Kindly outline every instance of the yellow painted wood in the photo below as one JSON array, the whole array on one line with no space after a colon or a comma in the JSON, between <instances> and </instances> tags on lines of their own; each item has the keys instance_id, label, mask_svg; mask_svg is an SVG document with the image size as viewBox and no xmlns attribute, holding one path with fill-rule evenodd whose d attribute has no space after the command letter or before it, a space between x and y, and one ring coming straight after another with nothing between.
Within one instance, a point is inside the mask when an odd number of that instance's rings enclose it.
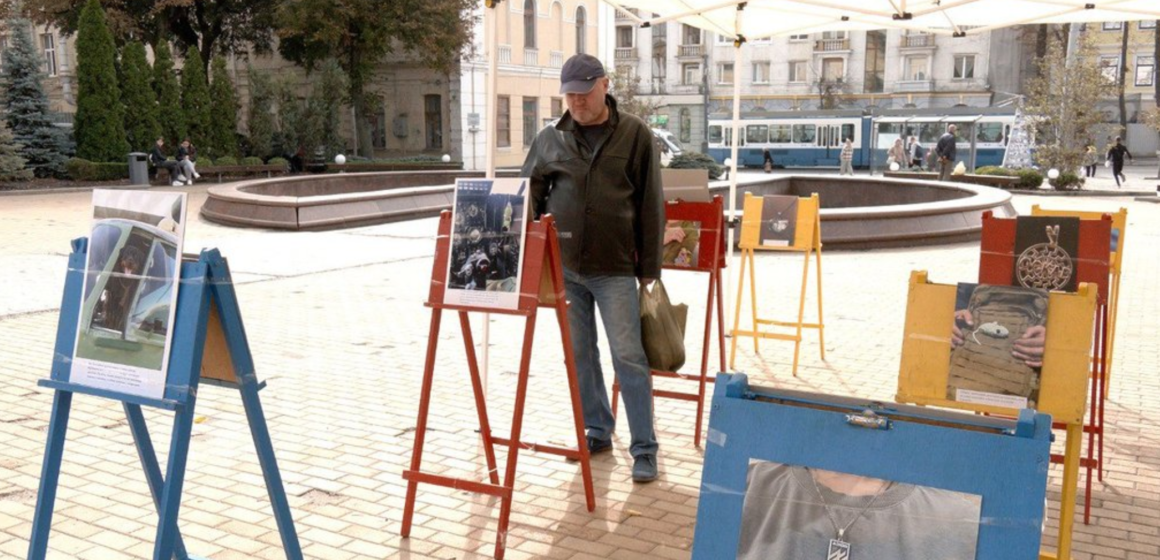
<instances>
[{"instance_id":1,"label":"yellow painted wood","mask_svg":"<svg viewBox=\"0 0 1160 560\"><path fill-rule=\"evenodd\" d=\"M1083 426L1082 421L1077 423L1069 423L1066 430L1063 478L1061 484L1061 493L1059 531L1057 553L1059 560L1070 560L1075 511L1078 493L1079 471L1081 460L1083 433ZM1051 311L1049 302L1049 317Z\"/></svg>"},{"instance_id":2,"label":"yellow painted wood","mask_svg":"<svg viewBox=\"0 0 1160 560\"><path fill-rule=\"evenodd\" d=\"M753 195L747 192L744 196L742 221L739 248L744 249L779 251L807 251L819 250L821 246L820 235L820 219L819 215L820 203L817 193L813 193L809 198L799 198L794 243L790 246L760 246L760 231L764 197Z\"/></svg>"},{"instance_id":3,"label":"yellow painted wood","mask_svg":"<svg viewBox=\"0 0 1160 560\"><path fill-rule=\"evenodd\" d=\"M1019 414L1016 409L953 401L946 397L951 347L949 338L953 319L956 285L930 283L924 270L911 273L900 370L896 400L900 402L936 406L1011 416ZM1092 344L1097 295L1095 287L1082 283L1075 294L1052 292L1049 299L1047 325L1047 336L1038 405L1038 410L1052 415L1054 421L1082 425L1086 404L1090 354Z\"/></svg>"}]
</instances>

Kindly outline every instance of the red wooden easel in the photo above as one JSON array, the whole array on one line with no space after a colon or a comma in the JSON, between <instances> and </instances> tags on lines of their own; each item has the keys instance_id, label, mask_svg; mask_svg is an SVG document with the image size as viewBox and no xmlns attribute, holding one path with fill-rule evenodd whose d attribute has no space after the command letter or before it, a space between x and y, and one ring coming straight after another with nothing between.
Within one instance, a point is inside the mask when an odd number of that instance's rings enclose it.
<instances>
[{"instance_id":1,"label":"red wooden easel","mask_svg":"<svg viewBox=\"0 0 1160 560\"><path fill-rule=\"evenodd\" d=\"M1086 472L1084 507L1084 523L1089 525L1093 482L1093 470L1102 482L1103 464L1104 407L1106 387L1106 366L1108 362L1108 339L1110 256L1112 218L1106 214L1102 220L1080 220L1078 255L1075 256L1077 283L1089 283L1098 286L1095 336L1092 351L1089 411L1082 429L1088 437L1087 454L1079 462ZM994 218L990 211L983 213L979 283L1008 285L1012 283L1015 260L1016 219ZM1051 463L1062 464L1064 460L1063 454L1052 454ZM1053 423L1055 429L1067 428L1065 423Z\"/></svg>"},{"instance_id":2,"label":"red wooden easel","mask_svg":"<svg viewBox=\"0 0 1160 560\"><path fill-rule=\"evenodd\" d=\"M569 327L561 257L553 218L549 215L529 224L523 249L523 268L518 307L512 311L444 304L451 236L451 212L443 211L440 219L432 277L427 306L432 308L432 314L411 465L402 475L408 482L401 535L405 538L410 535L418 483L424 483L498 497L501 501L495 552L496 559L503 559L512 504L519 450L524 449L563 456L580 462L588 512L595 511L595 499ZM458 311L490 481L481 482L420 471L427 425L441 316L444 310ZM521 435L536 318L539 306L555 309L561 333L567 378L578 445L575 449L523 442ZM510 438L493 437L489 424L485 398L468 316L471 311L525 316L526 320ZM495 443L509 448L503 482L499 483L494 447Z\"/></svg>"},{"instance_id":3,"label":"red wooden easel","mask_svg":"<svg viewBox=\"0 0 1160 560\"><path fill-rule=\"evenodd\" d=\"M695 446L700 448L711 338L714 300L716 304L720 366L719 371L726 371L723 320L723 302L721 286L722 271L725 266L725 247L723 201L722 196L715 196L711 202L687 202L682 200L666 203L666 220L694 221L701 223L697 263L691 266L665 265L663 269L706 273L709 279L700 373L692 374L655 370L649 370L654 377L681 379L698 382L698 390L696 394L674 391L653 389L653 396L688 401L697 403L694 439ZM620 383L613 381L612 410L616 418Z\"/></svg>"}]
</instances>

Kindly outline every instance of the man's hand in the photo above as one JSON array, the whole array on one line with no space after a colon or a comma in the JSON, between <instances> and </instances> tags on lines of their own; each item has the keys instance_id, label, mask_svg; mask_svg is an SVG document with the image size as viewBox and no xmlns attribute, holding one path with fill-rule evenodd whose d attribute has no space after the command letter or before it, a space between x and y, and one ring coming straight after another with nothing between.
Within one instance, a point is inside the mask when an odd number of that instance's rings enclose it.
<instances>
[{"instance_id":1,"label":"man's hand","mask_svg":"<svg viewBox=\"0 0 1160 560\"><path fill-rule=\"evenodd\" d=\"M663 239L663 244L666 245L671 242L675 242L679 243L683 241L686 235L684 229L679 226L674 226L666 228Z\"/></svg>"},{"instance_id":2,"label":"man's hand","mask_svg":"<svg viewBox=\"0 0 1160 560\"><path fill-rule=\"evenodd\" d=\"M952 348L956 348L963 345L967 334L959 325L969 328L975 327L970 311L966 309L955 311L953 324L952 325L951 338Z\"/></svg>"},{"instance_id":3,"label":"man's hand","mask_svg":"<svg viewBox=\"0 0 1160 560\"><path fill-rule=\"evenodd\" d=\"M647 278L643 277L638 279L641 287L646 289L650 287L652 283L657 279L655 278Z\"/></svg>"},{"instance_id":4,"label":"man's hand","mask_svg":"<svg viewBox=\"0 0 1160 560\"><path fill-rule=\"evenodd\" d=\"M1034 367L1042 367L1042 363L1045 346L1046 330L1044 326L1034 326L1027 329L1022 336L1013 345L1012 355L1016 358L1024 361L1027 366Z\"/></svg>"}]
</instances>

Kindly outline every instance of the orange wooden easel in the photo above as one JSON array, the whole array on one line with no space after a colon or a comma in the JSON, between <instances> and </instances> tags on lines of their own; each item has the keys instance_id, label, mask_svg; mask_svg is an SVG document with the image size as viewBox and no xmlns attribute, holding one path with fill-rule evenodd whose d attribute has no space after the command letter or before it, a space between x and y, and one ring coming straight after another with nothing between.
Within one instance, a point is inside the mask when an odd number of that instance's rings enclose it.
<instances>
[{"instance_id":1,"label":"orange wooden easel","mask_svg":"<svg viewBox=\"0 0 1160 560\"><path fill-rule=\"evenodd\" d=\"M568 321L562 265L554 220L550 215L529 224L523 249L523 269L517 309L508 310L444 304L453 214L444 210L440 219L432 277L427 306L432 309L432 314L411 465L402 475L408 482L401 535L405 538L409 536L412 524L418 483L424 483L498 497L501 501L494 558L503 559L511 511L519 451L523 449L563 456L580 462L588 512L595 511L593 484ZM489 477L488 483L429 473L421 470L441 317L444 310L458 311ZM554 308L559 325L577 440L576 449L523 442L521 436L536 318L539 307ZM510 436L504 438L492 436L486 408L486 398L476 357L469 318L471 311L524 316L526 320ZM499 480L494 449L495 443L509 448L502 485Z\"/></svg>"}]
</instances>

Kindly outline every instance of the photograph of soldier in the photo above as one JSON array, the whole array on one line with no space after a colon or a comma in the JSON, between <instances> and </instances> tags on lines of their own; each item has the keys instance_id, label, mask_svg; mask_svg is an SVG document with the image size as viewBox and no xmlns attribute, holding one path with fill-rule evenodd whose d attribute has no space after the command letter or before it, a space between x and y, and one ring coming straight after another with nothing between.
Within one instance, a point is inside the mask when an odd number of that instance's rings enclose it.
<instances>
[{"instance_id":1,"label":"photograph of soldier","mask_svg":"<svg viewBox=\"0 0 1160 560\"><path fill-rule=\"evenodd\" d=\"M763 203L759 238L761 246L791 246L795 243L798 206L798 196L789 196L773 195L763 197Z\"/></svg>"},{"instance_id":2,"label":"photograph of soldier","mask_svg":"<svg viewBox=\"0 0 1160 560\"><path fill-rule=\"evenodd\" d=\"M967 284L959 283L956 298L956 309L951 330L951 355L946 398L957 401L1017 408L1036 408L1040 383L1040 374L1045 347L1048 292L1044 290L1019 287Z\"/></svg>"},{"instance_id":3,"label":"photograph of soldier","mask_svg":"<svg viewBox=\"0 0 1160 560\"><path fill-rule=\"evenodd\" d=\"M701 226L700 221L676 220L667 220L663 240L662 266L693 267L698 266L700 230Z\"/></svg>"},{"instance_id":4,"label":"photograph of soldier","mask_svg":"<svg viewBox=\"0 0 1160 560\"><path fill-rule=\"evenodd\" d=\"M735 557L740 560L793 559L866 560L972 560L976 559L982 496L837 472L765 461L750 460L742 513L739 544Z\"/></svg>"},{"instance_id":5,"label":"photograph of soldier","mask_svg":"<svg viewBox=\"0 0 1160 560\"><path fill-rule=\"evenodd\" d=\"M495 180L462 180L457 183L456 198L453 213L453 224L448 285L451 289L473 291L514 292L519 288L517 284L521 251L521 241L524 228L526 183L522 181L515 192L497 192Z\"/></svg>"},{"instance_id":6,"label":"photograph of soldier","mask_svg":"<svg viewBox=\"0 0 1160 560\"><path fill-rule=\"evenodd\" d=\"M92 324L124 334L130 306L141 282L140 276L144 262L144 255L141 249L135 246L128 245L122 249L116 265L105 285L104 291L97 301L97 307Z\"/></svg>"}]
</instances>

